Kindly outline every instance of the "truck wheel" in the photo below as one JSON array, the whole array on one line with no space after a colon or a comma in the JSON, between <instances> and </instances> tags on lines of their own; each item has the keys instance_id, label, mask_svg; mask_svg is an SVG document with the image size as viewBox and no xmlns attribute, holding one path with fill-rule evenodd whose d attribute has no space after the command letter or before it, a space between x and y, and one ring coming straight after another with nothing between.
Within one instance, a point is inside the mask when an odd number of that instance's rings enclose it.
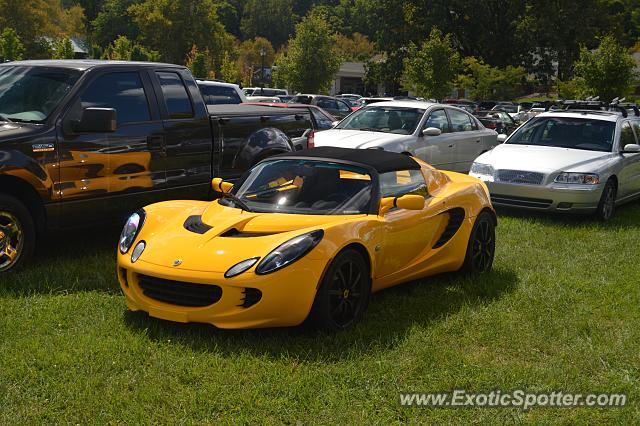
<instances>
[{"instance_id":1,"label":"truck wheel","mask_svg":"<svg viewBox=\"0 0 640 426\"><path fill-rule=\"evenodd\" d=\"M20 269L29 259L32 255L35 247L35 226L31 215L22 202L12 196L4 195L0 195L0 272Z\"/></svg>"}]
</instances>

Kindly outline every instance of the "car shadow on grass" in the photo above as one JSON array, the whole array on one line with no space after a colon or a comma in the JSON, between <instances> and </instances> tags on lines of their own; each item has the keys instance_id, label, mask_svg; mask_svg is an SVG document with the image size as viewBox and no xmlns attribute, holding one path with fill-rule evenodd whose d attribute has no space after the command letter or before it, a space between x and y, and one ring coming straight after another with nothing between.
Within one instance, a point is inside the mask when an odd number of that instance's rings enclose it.
<instances>
[{"instance_id":1,"label":"car shadow on grass","mask_svg":"<svg viewBox=\"0 0 640 426\"><path fill-rule=\"evenodd\" d=\"M603 222L594 215L536 211L527 210L505 207L496 207L496 211L498 215L498 224L503 217L522 219L538 222L547 225L556 225L572 227L588 226L596 229L611 230L638 227L639 222L637 218L640 217L640 202L637 201L617 207L613 218L606 222Z\"/></svg>"},{"instance_id":2,"label":"car shadow on grass","mask_svg":"<svg viewBox=\"0 0 640 426\"><path fill-rule=\"evenodd\" d=\"M320 332L305 326L286 328L243 330L221 330L210 325L173 323L149 317L145 312L124 312L124 323L137 332L146 334L150 340L188 346L197 351L217 353L223 356L231 356L249 352L255 356L277 359L284 356L293 358L301 362L336 362L346 358L390 349L402 343L414 327L429 328L455 314L464 307L471 308L492 303L517 287L518 279L514 271L498 269L489 274L473 277L456 274L446 274L397 286L377 293L373 295L368 309L362 321L351 329L336 333Z\"/></svg>"},{"instance_id":3,"label":"car shadow on grass","mask_svg":"<svg viewBox=\"0 0 640 426\"><path fill-rule=\"evenodd\" d=\"M0 296L21 296L35 294L63 294L84 291L98 291L112 293L120 292L115 270L116 266L116 248L120 227L106 226L94 229L85 229L50 235L39 240L35 254L31 261L22 271L12 272L3 275L0 287Z\"/></svg>"}]
</instances>

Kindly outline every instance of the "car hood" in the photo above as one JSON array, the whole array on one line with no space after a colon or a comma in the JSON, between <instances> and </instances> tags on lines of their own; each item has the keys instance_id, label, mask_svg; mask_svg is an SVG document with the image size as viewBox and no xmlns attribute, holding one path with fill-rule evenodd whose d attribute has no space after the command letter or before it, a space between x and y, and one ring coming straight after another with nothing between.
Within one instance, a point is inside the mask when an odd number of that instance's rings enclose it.
<instances>
[{"instance_id":1,"label":"car hood","mask_svg":"<svg viewBox=\"0 0 640 426\"><path fill-rule=\"evenodd\" d=\"M178 258L181 262L179 269L184 270L203 271L223 273L238 262L254 257L263 258L279 245L299 235L318 229L325 229L333 224L342 224L347 219L355 219L355 216L305 215L243 212L239 209L222 206L216 201L209 203L198 203L198 207L191 207L185 202L178 201L166 203L148 211L146 221L139 238L146 240L147 246L139 261L160 266L171 267ZM202 234L185 229L185 221L191 216L201 216L202 223L212 227ZM306 256L314 257L313 251ZM174 208L181 203L183 208Z\"/></svg>"},{"instance_id":2,"label":"car hood","mask_svg":"<svg viewBox=\"0 0 640 426\"><path fill-rule=\"evenodd\" d=\"M553 147L509 144L502 144L477 158L475 162L489 164L496 170L503 169L515 170L538 171L547 173L557 171L575 171L582 172L593 171L599 164L615 157L614 153Z\"/></svg>"},{"instance_id":3,"label":"car hood","mask_svg":"<svg viewBox=\"0 0 640 426\"><path fill-rule=\"evenodd\" d=\"M402 135L390 133L357 130L337 129L332 129L316 134L314 143L316 147L323 146L332 146L348 148L362 148L377 147L389 142L400 142L411 138L411 135Z\"/></svg>"}]
</instances>

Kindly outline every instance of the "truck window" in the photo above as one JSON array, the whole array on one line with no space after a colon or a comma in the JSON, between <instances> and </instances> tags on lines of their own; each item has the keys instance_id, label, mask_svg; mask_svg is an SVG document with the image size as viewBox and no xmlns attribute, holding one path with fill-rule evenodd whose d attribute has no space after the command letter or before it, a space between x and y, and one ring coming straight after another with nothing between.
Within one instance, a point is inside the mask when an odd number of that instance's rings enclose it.
<instances>
[{"instance_id":1,"label":"truck window","mask_svg":"<svg viewBox=\"0 0 640 426\"><path fill-rule=\"evenodd\" d=\"M159 79L168 112L171 119L190 118L194 116L192 104L184 84L177 72L157 72L158 79Z\"/></svg>"},{"instance_id":2,"label":"truck window","mask_svg":"<svg viewBox=\"0 0 640 426\"><path fill-rule=\"evenodd\" d=\"M80 119L83 109L93 107L112 108L116 109L118 125L130 122L139 122L150 121L151 117L147 99L140 76L137 72L117 72L102 75L93 80L80 96L70 113L72 119Z\"/></svg>"},{"instance_id":3,"label":"truck window","mask_svg":"<svg viewBox=\"0 0 640 426\"><path fill-rule=\"evenodd\" d=\"M237 104L242 103L242 101L236 91L236 90L230 87L219 86L209 85L200 85L199 87L205 101L206 105L225 104Z\"/></svg>"}]
</instances>

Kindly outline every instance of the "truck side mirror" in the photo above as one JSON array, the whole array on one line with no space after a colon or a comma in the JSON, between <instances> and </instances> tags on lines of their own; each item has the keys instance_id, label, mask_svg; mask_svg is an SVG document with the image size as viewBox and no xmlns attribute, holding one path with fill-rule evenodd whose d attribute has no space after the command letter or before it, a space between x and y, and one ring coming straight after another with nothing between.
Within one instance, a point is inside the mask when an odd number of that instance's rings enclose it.
<instances>
[{"instance_id":1,"label":"truck side mirror","mask_svg":"<svg viewBox=\"0 0 640 426\"><path fill-rule=\"evenodd\" d=\"M117 113L115 109L111 108L104 108L90 107L83 110L81 121L72 122L72 129L77 132L101 133L108 132L113 132L117 130Z\"/></svg>"},{"instance_id":2,"label":"truck side mirror","mask_svg":"<svg viewBox=\"0 0 640 426\"><path fill-rule=\"evenodd\" d=\"M214 178L212 181L212 189L216 192L222 193L226 193L230 192L233 187L233 184L229 182L225 182L222 178Z\"/></svg>"},{"instance_id":3,"label":"truck side mirror","mask_svg":"<svg viewBox=\"0 0 640 426\"><path fill-rule=\"evenodd\" d=\"M640 145L636 144L626 144L621 152L624 153L639 153L640 151Z\"/></svg>"}]
</instances>

